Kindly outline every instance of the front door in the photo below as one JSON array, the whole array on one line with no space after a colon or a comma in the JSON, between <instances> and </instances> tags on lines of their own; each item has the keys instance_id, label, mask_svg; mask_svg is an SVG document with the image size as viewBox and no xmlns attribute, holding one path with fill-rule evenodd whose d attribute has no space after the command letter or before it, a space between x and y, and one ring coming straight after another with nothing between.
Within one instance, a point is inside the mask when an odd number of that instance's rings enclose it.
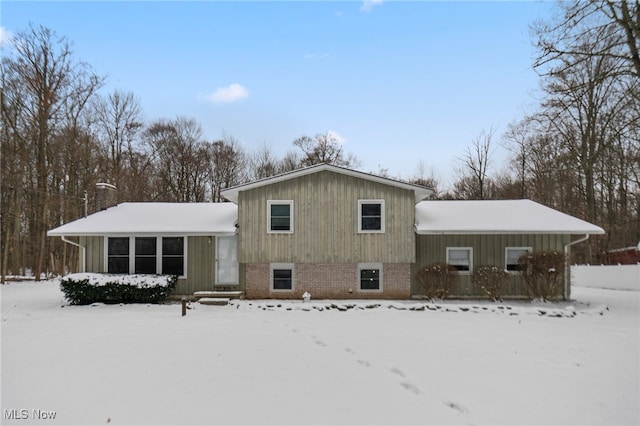
<instances>
[{"instance_id":1,"label":"front door","mask_svg":"<svg viewBox=\"0 0 640 426\"><path fill-rule=\"evenodd\" d=\"M217 237L216 254L216 284L238 284L237 242L237 236L226 236L224 237Z\"/></svg>"}]
</instances>

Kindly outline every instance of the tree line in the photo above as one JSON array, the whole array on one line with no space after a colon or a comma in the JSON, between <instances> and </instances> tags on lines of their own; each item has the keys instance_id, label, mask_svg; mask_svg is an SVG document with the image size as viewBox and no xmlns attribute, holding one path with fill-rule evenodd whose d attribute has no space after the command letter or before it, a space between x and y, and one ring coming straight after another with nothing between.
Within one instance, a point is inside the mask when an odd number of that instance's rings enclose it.
<instances>
[{"instance_id":1,"label":"tree line","mask_svg":"<svg viewBox=\"0 0 640 426\"><path fill-rule=\"evenodd\" d=\"M43 272L63 272L76 269L78 250L56 239L46 238L46 230L83 216L86 199L91 214L97 207L96 182L109 182L117 187L117 201L221 202L222 189L301 167L324 162L357 168L361 165L356 156L345 152L338 138L330 132L301 137L293 141L291 150L280 157L266 144L251 152L231 135L207 142L198 121L182 116L145 122L142 117L141 103L132 92L117 90L107 94L101 93L106 81L91 66L75 58L68 40L45 27L33 25L13 38L11 49L4 49L0 64L1 96L1 200L0 215L1 276L32 271L38 279ZM608 234L592 241L580 258L589 261L608 249L636 245L640 237L640 63L638 56L640 40L640 7L637 1L581 1L562 3L556 19L532 24L532 33L538 56L532 66L539 73L543 96L531 114L515 119L498 139L493 128L481 131L459 158L456 181L448 189L420 163L413 176L403 179L435 189L435 198L476 199L529 198L604 227ZM492 159L495 148L508 149L510 164L496 171ZM386 175L385 169L374 173Z\"/></svg>"}]
</instances>

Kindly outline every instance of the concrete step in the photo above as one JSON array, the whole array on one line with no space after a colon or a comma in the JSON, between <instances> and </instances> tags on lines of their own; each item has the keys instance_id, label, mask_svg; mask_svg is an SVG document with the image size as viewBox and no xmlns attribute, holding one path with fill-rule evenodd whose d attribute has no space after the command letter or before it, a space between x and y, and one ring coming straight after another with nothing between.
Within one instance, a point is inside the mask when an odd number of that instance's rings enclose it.
<instances>
[{"instance_id":1,"label":"concrete step","mask_svg":"<svg viewBox=\"0 0 640 426\"><path fill-rule=\"evenodd\" d=\"M196 291L193 295L197 300L203 298L220 298L235 299L244 297L244 292L240 291Z\"/></svg>"},{"instance_id":2,"label":"concrete step","mask_svg":"<svg viewBox=\"0 0 640 426\"><path fill-rule=\"evenodd\" d=\"M228 303L230 299L226 298L213 298L203 297L198 300L198 303L205 305L223 306L228 304Z\"/></svg>"}]
</instances>

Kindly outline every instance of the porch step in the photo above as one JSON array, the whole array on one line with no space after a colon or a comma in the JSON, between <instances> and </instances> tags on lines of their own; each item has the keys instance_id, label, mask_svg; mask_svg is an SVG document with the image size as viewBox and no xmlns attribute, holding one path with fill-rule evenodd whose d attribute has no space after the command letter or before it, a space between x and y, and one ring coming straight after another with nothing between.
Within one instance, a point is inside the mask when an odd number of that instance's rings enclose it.
<instances>
[{"instance_id":1,"label":"porch step","mask_svg":"<svg viewBox=\"0 0 640 426\"><path fill-rule=\"evenodd\" d=\"M223 298L217 297L215 298L203 297L198 299L199 304L208 305L222 306L227 305L230 299L228 298Z\"/></svg>"},{"instance_id":2,"label":"porch step","mask_svg":"<svg viewBox=\"0 0 640 426\"><path fill-rule=\"evenodd\" d=\"M193 294L197 301L203 298L209 298L213 299L217 298L236 299L244 297L244 292L240 291L198 291Z\"/></svg>"}]
</instances>

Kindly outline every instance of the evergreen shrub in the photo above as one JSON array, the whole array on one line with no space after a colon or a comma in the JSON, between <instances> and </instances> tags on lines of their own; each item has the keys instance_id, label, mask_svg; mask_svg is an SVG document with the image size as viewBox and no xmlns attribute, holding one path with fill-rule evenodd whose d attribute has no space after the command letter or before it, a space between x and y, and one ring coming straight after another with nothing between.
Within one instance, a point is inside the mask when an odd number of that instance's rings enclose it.
<instances>
[{"instance_id":1,"label":"evergreen shrub","mask_svg":"<svg viewBox=\"0 0 640 426\"><path fill-rule=\"evenodd\" d=\"M99 302L108 304L127 303L159 303L165 300L177 282L177 276L163 275L125 275L107 274L79 273L65 276L61 281L60 286L67 300L73 305L85 305Z\"/></svg>"}]
</instances>

